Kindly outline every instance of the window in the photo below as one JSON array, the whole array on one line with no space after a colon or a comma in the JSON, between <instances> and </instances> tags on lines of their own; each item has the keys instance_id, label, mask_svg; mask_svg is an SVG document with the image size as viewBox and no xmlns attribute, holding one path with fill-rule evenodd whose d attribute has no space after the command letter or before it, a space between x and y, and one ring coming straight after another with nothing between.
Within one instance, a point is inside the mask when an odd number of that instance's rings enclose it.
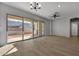
<instances>
[{"instance_id":1,"label":"window","mask_svg":"<svg viewBox=\"0 0 79 59\"><path fill-rule=\"evenodd\" d=\"M36 37L44 35L44 22L36 20L33 20L28 18L17 16L12 15L8 15L7 20L7 42L10 43L8 42L13 42L21 40L24 40Z\"/></svg>"},{"instance_id":2,"label":"window","mask_svg":"<svg viewBox=\"0 0 79 59\"><path fill-rule=\"evenodd\" d=\"M16 16L8 15L8 32L7 30L8 37L7 35L8 40L6 41L10 42L19 41L17 40L22 40L22 30L23 26L22 28L22 22L23 22L21 17Z\"/></svg>"},{"instance_id":3,"label":"window","mask_svg":"<svg viewBox=\"0 0 79 59\"><path fill-rule=\"evenodd\" d=\"M34 20L34 37L38 37L38 21Z\"/></svg>"},{"instance_id":4,"label":"window","mask_svg":"<svg viewBox=\"0 0 79 59\"><path fill-rule=\"evenodd\" d=\"M24 18L24 41L26 39L33 38L33 23L31 19Z\"/></svg>"}]
</instances>

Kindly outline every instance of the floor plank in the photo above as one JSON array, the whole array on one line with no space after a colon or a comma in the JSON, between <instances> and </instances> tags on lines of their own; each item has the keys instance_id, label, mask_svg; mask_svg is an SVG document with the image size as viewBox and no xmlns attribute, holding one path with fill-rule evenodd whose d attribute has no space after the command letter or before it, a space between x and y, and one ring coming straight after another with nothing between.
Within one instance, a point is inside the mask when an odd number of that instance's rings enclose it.
<instances>
[{"instance_id":1,"label":"floor plank","mask_svg":"<svg viewBox=\"0 0 79 59\"><path fill-rule=\"evenodd\" d=\"M77 37L68 38L64 37L54 36L49 36L45 37L42 37L31 40L24 41L20 42L13 43L12 46L14 50L11 49L11 51L9 51L5 54L3 55L10 56L79 56L79 38ZM7 44L10 45L11 47L11 44Z\"/></svg>"}]
</instances>

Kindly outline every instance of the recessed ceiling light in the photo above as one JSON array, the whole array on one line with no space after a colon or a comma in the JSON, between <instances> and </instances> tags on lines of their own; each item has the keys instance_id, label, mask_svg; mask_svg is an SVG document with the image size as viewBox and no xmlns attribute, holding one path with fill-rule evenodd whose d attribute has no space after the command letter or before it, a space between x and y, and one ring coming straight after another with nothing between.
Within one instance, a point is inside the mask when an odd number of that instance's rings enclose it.
<instances>
[{"instance_id":1,"label":"recessed ceiling light","mask_svg":"<svg viewBox=\"0 0 79 59\"><path fill-rule=\"evenodd\" d=\"M61 6L62 5L58 5L59 9Z\"/></svg>"}]
</instances>

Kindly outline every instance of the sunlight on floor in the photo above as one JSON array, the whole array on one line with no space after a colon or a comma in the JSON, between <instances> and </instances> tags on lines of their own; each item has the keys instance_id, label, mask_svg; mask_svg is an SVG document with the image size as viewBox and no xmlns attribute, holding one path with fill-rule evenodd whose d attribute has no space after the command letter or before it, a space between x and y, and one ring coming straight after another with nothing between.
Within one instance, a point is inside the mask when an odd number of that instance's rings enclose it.
<instances>
[{"instance_id":1,"label":"sunlight on floor","mask_svg":"<svg viewBox=\"0 0 79 59\"><path fill-rule=\"evenodd\" d=\"M6 55L8 55L13 53L19 50L15 47L15 48L12 49L12 50L5 54Z\"/></svg>"},{"instance_id":2,"label":"sunlight on floor","mask_svg":"<svg viewBox=\"0 0 79 59\"><path fill-rule=\"evenodd\" d=\"M12 44L10 44L0 47L0 56L8 54L13 53L19 50Z\"/></svg>"}]
</instances>

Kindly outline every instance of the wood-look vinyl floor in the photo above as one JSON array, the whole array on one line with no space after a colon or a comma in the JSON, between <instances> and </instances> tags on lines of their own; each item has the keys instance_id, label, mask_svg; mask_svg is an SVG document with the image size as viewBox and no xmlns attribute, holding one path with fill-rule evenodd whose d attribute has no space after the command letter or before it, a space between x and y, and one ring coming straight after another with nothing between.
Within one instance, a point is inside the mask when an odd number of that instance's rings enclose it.
<instances>
[{"instance_id":1,"label":"wood-look vinyl floor","mask_svg":"<svg viewBox=\"0 0 79 59\"><path fill-rule=\"evenodd\" d=\"M31 40L29 40L13 43L15 44L12 44L14 47L15 48L18 50L13 52L11 51L12 49L4 54L4 55L11 56L79 56L79 38L77 37L68 38L55 36L48 36L46 37L42 37Z\"/></svg>"}]
</instances>

